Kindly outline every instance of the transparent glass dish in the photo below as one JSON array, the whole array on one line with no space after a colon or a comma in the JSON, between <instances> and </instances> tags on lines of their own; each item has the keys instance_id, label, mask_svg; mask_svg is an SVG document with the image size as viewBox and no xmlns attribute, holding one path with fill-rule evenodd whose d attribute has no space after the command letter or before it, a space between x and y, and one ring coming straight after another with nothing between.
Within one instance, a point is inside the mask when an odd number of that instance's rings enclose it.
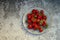
<instances>
[{"instance_id":1,"label":"transparent glass dish","mask_svg":"<svg viewBox=\"0 0 60 40\"><path fill-rule=\"evenodd\" d=\"M38 7L33 7L35 8L30 8L29 10L24 13L23 18L23 26L29 33L38 35L41 34L48 32L50 28L53 28L51 27L52 21L52 14L50 13L46 10L42 8ZM32 9L44 10L45 15L47 16L47 20L48 28L44 30L42 31L44 32L39 32L38 30L34 30L36 31L28 29L27 26L26 20L27 18L27 14L32 11Z\"/></svg>"}]
</instances>

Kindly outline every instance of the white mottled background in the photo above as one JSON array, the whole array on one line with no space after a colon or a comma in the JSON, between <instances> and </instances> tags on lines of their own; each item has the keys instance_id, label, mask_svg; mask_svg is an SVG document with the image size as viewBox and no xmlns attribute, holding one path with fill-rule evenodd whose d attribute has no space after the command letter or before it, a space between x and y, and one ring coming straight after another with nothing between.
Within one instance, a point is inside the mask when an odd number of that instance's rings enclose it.
<instances>
[{"instance_id":1,"label":"white mottled background","mask_svg":"<svg viewBox=\"0 0 60 40\"><path fill-rule=\"evenodd\" d=\"M33 1L35 0L30 1L30 0L29 1L25 1L21 2L16 1L15 4L11 4L7 1L6 3L2 2L0 2L1 3L0 6L0 40L60 40L60 7L59 9L60 6L58 2L58 5L56 1L54 2L55 1L50 2L52 1L49 1L45 0L47 1L42 0L38 1L40 0L36 1L38 0ZM33 7L42 7L46 9L44 10L48 10L51 14L52 12L53 18L52 16L53 20L52 26L54 26L54 28L53 28L47 33L40 35L34 35L30 34L26 31L24 29L22 26L22 20L21 22L22 18L21 19L22 15L21 11L22 12L21 10L26 10L24 9L30 8ZM42 6L40 6L40 5L41 5ZM23 11L23 12L24 12L25 11Z\"/></svg>"}]
</instances>

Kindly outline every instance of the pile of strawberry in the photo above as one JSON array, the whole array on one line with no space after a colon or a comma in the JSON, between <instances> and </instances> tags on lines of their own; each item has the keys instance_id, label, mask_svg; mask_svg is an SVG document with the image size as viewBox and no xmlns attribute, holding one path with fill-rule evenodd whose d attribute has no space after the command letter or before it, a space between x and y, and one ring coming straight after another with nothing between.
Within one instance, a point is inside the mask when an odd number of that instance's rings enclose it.
<instances>
[{"instance_id":1,"label":"pile of strawberry","mask_svg":"<svg viewBox=\"0 0 60 40\"><path fill-rule=\"evenodd\" d=\"M41 32L45 29L43 28L47 28L47 24L46 19L47 21L47 16L45 15L43 10L40 10L40 11L36 9L34 9L29 13L27 15L27 20L26 21L28 25L27 27L28 29L39 30L39 32Z\"/></svg>"}]
</instances>

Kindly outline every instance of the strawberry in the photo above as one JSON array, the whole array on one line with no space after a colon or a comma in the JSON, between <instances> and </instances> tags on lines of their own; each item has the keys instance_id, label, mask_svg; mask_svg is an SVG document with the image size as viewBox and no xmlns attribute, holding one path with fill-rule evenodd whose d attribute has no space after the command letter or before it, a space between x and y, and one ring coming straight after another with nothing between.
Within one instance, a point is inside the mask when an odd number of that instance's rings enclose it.
<instances>
[{"instance_id":1,"label":"strawberry","mask_svg":"<svg viewBox=\"0 0 60 40\"><path fill-rule=\"evenodd\" d=\"M46 21L47 17L48 16L43 16L43 20L44 18Z\"/></svg>"},{"instance_id":2,"label":"strawberry","mask_svg":"<svg viewBox=\"0 0 60 40\"><path fill-rule=\"evenodd\" d=\"M39 13L36 13L37 16L39 16Z\"/></svg>"},{"instance_id":3,"label":"strawberry","mask_svg":"<svg viewBox=\"0 0 60 40\"><path fill-rule=\"evenodd\" d=\"M33 29L36 30L37 30L39 26L36 24L32 25L34 26Z\"/></svg>"},{"instance_id":4,"label":"strawberry","mask_svg":"<svg viewBox=\"0 0 60 40\"><path fill-rule=\"evenodd\" d=\"M40 26L39 28L39 32L42 32L43 30Z\"/></svg>"},{"instance_id":5,"label":"strawberry","mask_svg":"<svg viewBox=\"0 0 60 40\"><path fill-rule=\"evenodd\" d=\"M46 26L46 22L45 20L42 24L43 28L44 27Z\"/></svg>"},{"instance_id":6,"label":"strawberry","mask_svg":"<svg viewBox=\"0 0 60 40\"><path fill-rule=\"evenodd\" d=\"M36 14L31 14L32 17L36 16L34 15Z\"/></svg>"},{"instance_id":7,"label":"strawberry","mask_svg":"<svg viewBox=\"0 0 60 40\"><path fill-rule=\"evenodd\" d=\"M30 24L33 22L30 20L26 21Z\"/></svg>"},{"instance_id":8,"label":"strawberry","mask_svg":"<svg viewBox=\"0 0 60 40\"><path fill-rule=\"evenodd\" d=\"M40 22L40 19L37 19L37 22Z\"/></svg>"},{"instance_id":9,"label":"strawberry","mask_svg":"<svg viewBox=\"0 0 60 40\"><path fill-rule=\"evenodd\" d=\"M35 26L36 24L36 22L32 22L34 23L31 25Z\"/></svg>"},{"instance_id":10,"label":"strawberry","mask_svg":"<svg viewBox=\"0 0 60 40\"><path fill-rule=\"evenodd\" d=\"M38 20L39 18L41 21L42 17L43 16L38 16Z\"/></svg>"},{"instance_id":11,"label":"strawberry","mask_svg":"<svg viewBox=\"0 0 60 40\"><path fill-rule=\"evenodd\" d=\"M32 22L36 22L36 18L33 17L31 18Z\"/></svg>"},{"instance_id":12,"label":"strawberry","mask_svg":"<svg viewBox=\"0 0 60 40\"><path fill-rule=\"evenodd\" d=\"M27 18L30 19L32 18L31 14L27 14Z\"/></svg>"},{"instance_id":13,"label":"strawberry","mask_svg":"<svg viewBox=\"0 0 60 40\"><path fill-rule=\"evenodd\" d=\"M28 29L32 29L34 27L30 24L28 24Z\"/></svg>"},{"instance_id":14,"label":"strawberry","mask_svg":"<svg viewBox=\"0 0 60 40\"><path fill-rule=\"evenodd\" d=\"M44 11L42 10L40 10L40 12L43 16L44 15Z\"/></svg>"},{"instance_id":15,"label":"strawberry","mask_svg":"<svg viewBox=\"0 0 60 40\"><path fill-rule=\"evenodd\" d=\"M33 9L32 12L34 14L39 13L39 11L37 9Z\"/></svg>"}]
</instances>

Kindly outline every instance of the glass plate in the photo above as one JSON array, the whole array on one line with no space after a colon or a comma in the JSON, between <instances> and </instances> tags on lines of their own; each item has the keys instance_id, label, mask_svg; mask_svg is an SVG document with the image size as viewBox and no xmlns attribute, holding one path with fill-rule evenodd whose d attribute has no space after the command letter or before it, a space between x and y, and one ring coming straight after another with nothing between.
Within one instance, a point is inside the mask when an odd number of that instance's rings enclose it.
<instances>
[{"instance_id":1,"label":"glass plate","mask_svg":"<svg viewBox=\"0 0 60 40\"><path fill-rule=\"evenodd\" d=\"M35 7L35 8L26 9L28 10L24 13L23 18L23 26L29 33L34 34L42 34L48 32L48 31L51 27L52 21L52 14L48 12L48 11L44 9L39 7ZM27 13L31 12L32 10L33 9L44 10L45 14L47 17L48 28L44 30L42 31L44 32L40 32L37 30L33 31L35 30L31 30L27 28L27 24L26 21L27 17Z\"/></svg>"}]
</instances>

